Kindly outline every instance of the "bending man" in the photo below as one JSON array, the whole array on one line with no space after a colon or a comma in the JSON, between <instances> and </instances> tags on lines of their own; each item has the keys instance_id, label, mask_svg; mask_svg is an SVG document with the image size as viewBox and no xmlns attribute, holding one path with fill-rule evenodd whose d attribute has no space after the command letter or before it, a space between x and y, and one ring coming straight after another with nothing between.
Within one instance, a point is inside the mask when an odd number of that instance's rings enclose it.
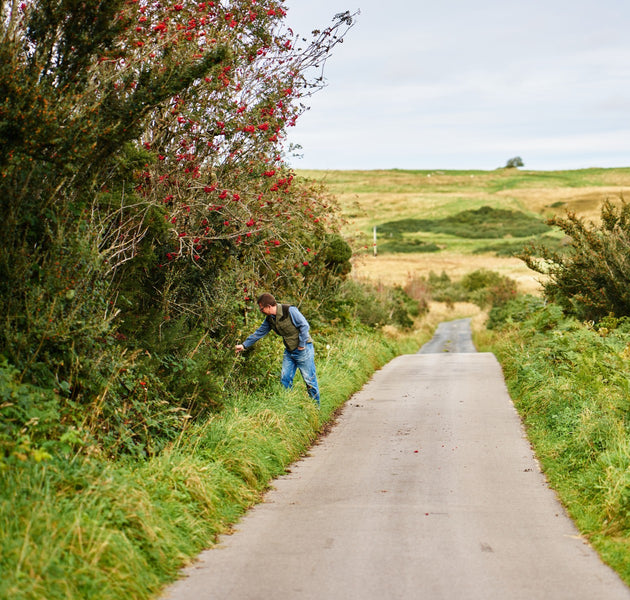
<instances>
[{"instance_id":1,"label":"bending man","mask_svg":"<svg viewBox=\"0 0 630 600\"><path fill-rule=\"evenodd\" d=\"M272 330L277 334L281 336L285 347L282 365L281 382L285 388L291 388L297 370L299 369L306 385L308 393L313 400L320 406L320 398L315 368L313 343L309 333L310 327L306 319L295 306L277 303L272 294L264 293L258 299L258 305L265 318L259 328L242 343L235 346L235 351L240 352L250 347Z\"/></svg>"}]
</instances>

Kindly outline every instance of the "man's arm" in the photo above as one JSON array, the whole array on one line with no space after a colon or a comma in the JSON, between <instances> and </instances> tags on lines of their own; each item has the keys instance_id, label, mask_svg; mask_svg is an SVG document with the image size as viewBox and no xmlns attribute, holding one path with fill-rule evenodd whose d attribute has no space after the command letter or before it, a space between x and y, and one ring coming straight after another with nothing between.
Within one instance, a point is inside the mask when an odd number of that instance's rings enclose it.
<instances>
[{"instance_id":1,"label":"man's arm","mask_svg":"<svg viewBox=\"0 0 630 600\"><path fill-rule=\"evenodd\" d=\"M293 323L299 331L299 338L298 349L304 349L310 338L309 329L310 331L310 326L307 320L297 308L293 306L289 306L289 314Z\"/></svg>"},{"instance_id":2,"label":"man's arm","mask_svg":"<svg viewBox=\"0 0 630 600\"><path fill-rule=\"evenodd\" d=\"M268 334L271 328L266 318L258 329L253 333L249 336L246 339L242 344L237 344L234 349L238 352L244 351L243 350L250 347L263 337Z\"/></svg>"}]
</instances>

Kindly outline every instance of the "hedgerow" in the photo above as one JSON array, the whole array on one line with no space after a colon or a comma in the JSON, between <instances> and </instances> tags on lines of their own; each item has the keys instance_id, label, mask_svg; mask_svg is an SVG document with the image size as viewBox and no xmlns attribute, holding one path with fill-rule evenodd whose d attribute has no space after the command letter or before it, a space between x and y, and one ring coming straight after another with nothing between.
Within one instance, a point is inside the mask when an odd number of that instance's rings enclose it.
<instances>
[{"instance_id":1,"label":"hedgerow","mask_svg":"<svg viewBox=\"0 0 630 600\"><path fill-rule=\"evenodd\" d=\"M305 99L324 85L318 70L353 23L353 15L341 12L331 25L305 38L285 27L283 2L152 2L124 0L93 4L63 0L28 0L22 3L2 2L0 140L4 149L0 158L0 300L3 305L0 333L4 401L0 404L2 461L68 449L106 456L150 456L160 452L191 421L222 410L225 382L235 374L234 344L255 324L255 298L266 290L326 322L347 299L341 287L350 269L351 250L341 235L338 206L323 186L298 178L284 160L286 132L306 108ZM264 379L264 367L253 359L238 365L243 387ZM386 317L405 322L406 308Z\"/></svg>"}]
</instances>

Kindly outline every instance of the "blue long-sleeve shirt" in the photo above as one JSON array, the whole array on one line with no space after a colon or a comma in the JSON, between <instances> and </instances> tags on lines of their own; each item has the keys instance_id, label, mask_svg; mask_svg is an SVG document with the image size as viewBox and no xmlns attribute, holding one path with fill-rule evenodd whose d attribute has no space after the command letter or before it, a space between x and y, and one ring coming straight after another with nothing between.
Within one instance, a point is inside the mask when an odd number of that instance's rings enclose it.
<instances>
[{"instance_id":1,"label":"blue long-sleeve shirt","mask_svg":"<svg viewBox=\"0 0 630 600\"><path fill-rule=\"evenodd\" d=\"M289 315L292 322L298 330L299 334L299 347L304 348L311 338L309 332L310 328L309 323L299 310L293 306L289 306ZM256 331L246 338L242 345L246 348L250 347L266 335L272 330L269 320L277 318L273 315L268 315L260 326Z\"/></svg>"}]
</instances>

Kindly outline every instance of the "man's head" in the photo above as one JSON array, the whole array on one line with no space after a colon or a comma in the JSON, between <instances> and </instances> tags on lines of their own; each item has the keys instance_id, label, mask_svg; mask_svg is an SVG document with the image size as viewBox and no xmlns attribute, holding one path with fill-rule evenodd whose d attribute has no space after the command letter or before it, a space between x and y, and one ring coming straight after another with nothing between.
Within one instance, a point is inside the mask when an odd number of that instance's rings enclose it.
<instances>
[{"instance_id":1,"label":"man's head","mask_svg":"<svg viewBox=\"0 0 630 600\"><path fill-rule=\"evenodd\" d=\"M258 299L258 304L260 309L263 314L268 315L275 315L277 308L277 303L273 295L267 293L263 293Z\"/></svg>"},{"instance_id":2,"label":"man's head","mask_svg":"<svg viewBox=\"0 0 630 600\"><path fill-rule=\"evenodd\" d=\"M262 309L269 306L276 306L277 304L276 300L275 300L274 296L269 293L264 293L260 295L257 301L260 308Z\"/></svg>"}]
</instances>

